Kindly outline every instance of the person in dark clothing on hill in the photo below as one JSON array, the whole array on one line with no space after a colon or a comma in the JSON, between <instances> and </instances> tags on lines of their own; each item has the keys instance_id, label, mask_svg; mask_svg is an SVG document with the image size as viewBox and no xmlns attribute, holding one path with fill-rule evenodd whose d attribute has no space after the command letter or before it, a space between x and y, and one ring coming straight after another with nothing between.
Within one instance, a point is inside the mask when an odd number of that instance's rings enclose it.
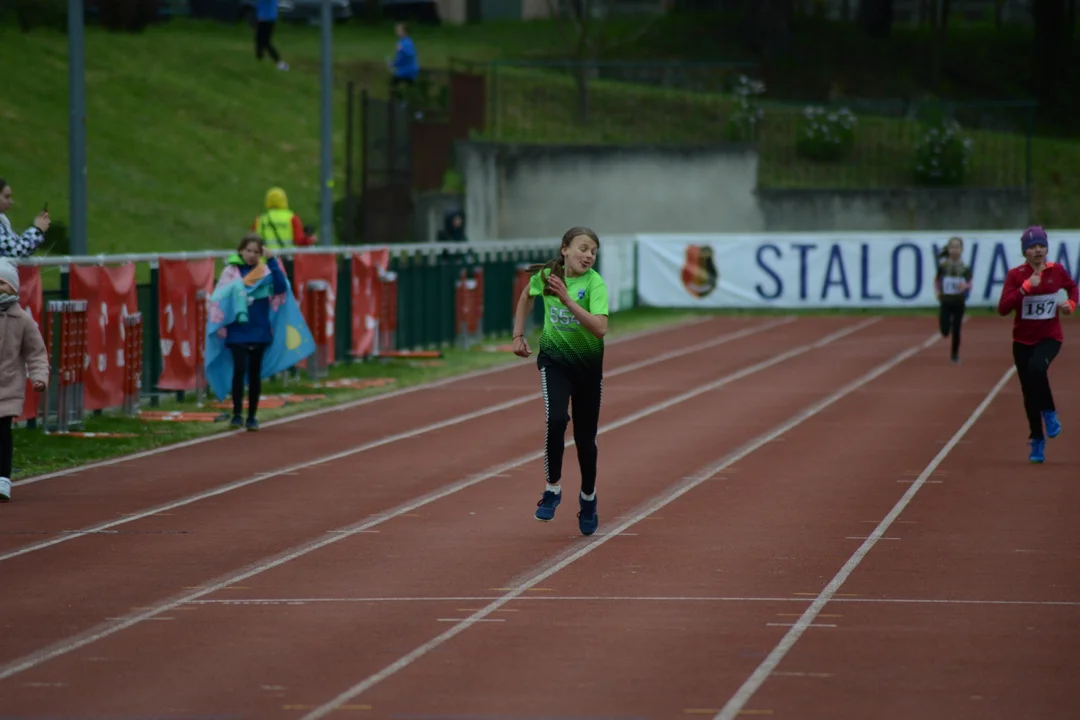
<instances>
[{"instance_id":1,"label":"person in dark clothing on hill","mask_svg":"<svg viewBox=\"0 0 1080 720\"><path fill-rule=\"evenodd\" d=\"M289 65L282 60L272 41L273 32L278 18L278 0L256 0L256 22L255 34L256 56L258 60L262 59L265 53L269 54L272 60L276 63L279 70L285 71L289 70Z\"/></svg>"}]
</instances>

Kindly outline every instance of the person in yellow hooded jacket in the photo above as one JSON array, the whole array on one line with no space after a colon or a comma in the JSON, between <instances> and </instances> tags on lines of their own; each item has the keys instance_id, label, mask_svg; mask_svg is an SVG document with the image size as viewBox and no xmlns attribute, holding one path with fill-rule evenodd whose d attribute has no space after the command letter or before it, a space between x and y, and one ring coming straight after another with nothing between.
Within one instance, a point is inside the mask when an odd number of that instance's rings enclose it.
<instances>
[{"instance_id":1,"label":"person in yellow hooded jacket","mask_svg":"<svg viewBox=\"0 0 1080 720\"><path fill-rule=\"evenodd\" d=\"M317 243L317 236L306 229L298 215L289 209L286 192L281 187L273 187L267 191L265 199L266 211L256 218L250 229L262 237L268 249L277 251L295 246L309 246Z\"/></svg>"}]
</instances>

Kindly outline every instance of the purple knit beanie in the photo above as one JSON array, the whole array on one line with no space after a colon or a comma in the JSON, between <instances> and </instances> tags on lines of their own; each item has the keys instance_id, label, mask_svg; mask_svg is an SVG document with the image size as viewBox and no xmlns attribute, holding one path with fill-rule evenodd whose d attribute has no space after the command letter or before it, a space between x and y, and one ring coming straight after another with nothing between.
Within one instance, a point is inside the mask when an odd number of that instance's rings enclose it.
<instances>
[{"instance_id":1,"label":"purple knit beanie","mask_svg":"<svg viewBox=\"0 0 1080 720\"><path fill-rule=\"evenodd\" d=\"M1048 248L1048 239L1045 230L1040 226L1031 226L1024 231L1021 238L1022 250L1025 251L1030 247L1034 245L1041 245Z\"/></svg>"}]
</instances>

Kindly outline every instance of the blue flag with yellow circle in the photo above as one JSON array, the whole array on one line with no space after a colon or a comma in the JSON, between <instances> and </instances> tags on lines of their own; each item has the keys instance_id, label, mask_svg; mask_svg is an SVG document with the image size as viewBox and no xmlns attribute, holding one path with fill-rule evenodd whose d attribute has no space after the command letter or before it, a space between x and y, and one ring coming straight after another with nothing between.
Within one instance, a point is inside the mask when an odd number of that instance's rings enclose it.
<instances>
[{"instance_id":1,"label":"blue flag with yellow circle","mask_svg":"<svg viewBox=\"0 0 1080 720\"><path fill-rule=\"evenodd\" d=\"M249 296L265 295L266 289L262 285L274 283L270 273L266 272L255 284L250 285L242 281L238 273L227 277L225 273L211 296L207 317L205 368L206 381L210 389L219 400L224 400L231 392L233 365L232 353L225 346L224 328L236 321L242 310L246 310ZM282 296L271 296L270 318L274 339L264 355L261 375L264 379L287 370L314 353L315 349L314 340L292 291L292 286L286 277L286 291Z\"/></svg>"}]
</instances>

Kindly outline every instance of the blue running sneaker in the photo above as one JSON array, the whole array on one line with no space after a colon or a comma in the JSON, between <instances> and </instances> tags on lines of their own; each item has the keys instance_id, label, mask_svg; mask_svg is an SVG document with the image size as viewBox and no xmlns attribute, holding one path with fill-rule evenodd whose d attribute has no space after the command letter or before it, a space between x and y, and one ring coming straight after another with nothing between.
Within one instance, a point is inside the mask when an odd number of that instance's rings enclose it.
<instances>
[{"instance_id":1,"label":"blue running sneaker","mask_svg":"<svg viewBox=\"0 0 1080 720\"><path fill-rule=\"evenodd\" d=\"M579 495L579 500L580 510L578 514L579 526L580 531L583 535L588 536L592 534L597 530L598 526L597 499L595 494L593 500L586 500Z\"/></svg>"},{"instance_id":2,"label":"blue running sneaker","mask_svg":"<svg viewBox=\"0 0 1080 720\"><path fill-rule=\"evenodd\" d=\"M561 493L555 493L551 491L545 490L541 499L538 503L538 508L535 513L535 519L542 521L549 521L554 518L556 509L561 501Z\"/></svg>"},{"instance_id":3,"label":"blue running sneaker","mask_svg":"<svg viewBox=\"0 0 1080 720\"><path fill-rule=\"evenodd\" d=\"M1061 430L1061 425L1057 415L1056 411L1044 411L1042 414L1046 429L1046 433L1049 438L1053 438L1060 434Z\"/></svg>"},{"instance_id":4,"label":"blue running sneaker","mask_svg":"<svg viewBox=\"0 0 1080 720\"><path fill-rule=\"evenodd\" d=\"M1035 463L1043 463L1046 455L1044 454L1046 441L1045 439L1030 439L1029 443L1031 450L1029 457L1030 462Z\"/></svg>"}]
</instances>

